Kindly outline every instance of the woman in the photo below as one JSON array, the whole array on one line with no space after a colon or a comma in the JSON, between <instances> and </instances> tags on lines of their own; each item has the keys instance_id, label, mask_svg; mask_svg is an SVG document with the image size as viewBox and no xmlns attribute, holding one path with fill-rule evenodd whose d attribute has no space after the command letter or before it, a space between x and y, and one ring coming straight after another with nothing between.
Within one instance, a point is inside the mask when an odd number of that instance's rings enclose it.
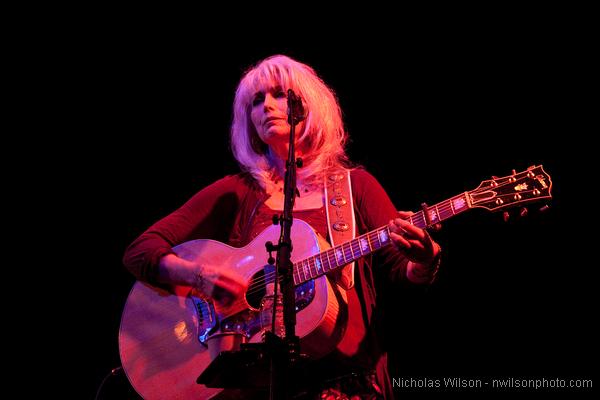
<instances>
[{"instance_id":1,"label":"woman","mask_svg":"<svg viewBox=\"0 0 600 400\"><path fill-rule=\"evenodd\" d=\"M405 281L420 284L431 283L439 263L440 248L425 231L414 226L407 219L410 213L398 213L384 190L374 177L363 169L352 166L345 153L344 147L347 137L343 125L340 108L333 91L320 79L312 68L283 55L276 55L263 60L245 73L236 90L231 136L232 151L242 170L239 174L226 177L201 190L179 209L153 225L129 246L124 257L124 264L138 279L157 286L178 285L194 287L201 297L213 300L217 307L227 307L244 295L249 283L247 278L221 266L195 262L179 257L172 248L181 243L195 239L212 239L237 247L245 246L272 224L272 216L283 209L283 183L288 152L290 127L287 120L287 90L292 89L302 100L306 117L296 127L296 153L303 161L303 167L298 169L297 184L299 196L295 199L294 218L305 220L321 237L331 239L326 204L327 178L348 170L356 231L360 234L388 225L389 238L393 244L360 259L354 267L350 265L327 275L331 285L348 301L345 326L332 351L310 364L311 378L299 391L301 398L320 398L326 394L367 398L393 398L387 370L387 358L381 338L383 304L377 304L377 291L392 282Z\"/></svg>"}]
</instances>

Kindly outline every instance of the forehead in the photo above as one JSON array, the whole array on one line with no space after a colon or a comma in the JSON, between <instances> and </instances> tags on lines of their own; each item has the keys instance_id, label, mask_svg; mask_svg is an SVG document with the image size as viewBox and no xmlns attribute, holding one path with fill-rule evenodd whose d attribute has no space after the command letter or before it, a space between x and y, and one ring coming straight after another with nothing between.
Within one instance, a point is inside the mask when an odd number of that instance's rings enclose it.
<instances>
[{"instance_id":1,"label":"forehead","mask_svg":"<svg viewBox=\"0 0 600 400\"><path fill-rule=\"evenodd\" d=\"M277 88L281 89L290 87L290 77L288 71L282 68L275 68L262 68L254 71L254 73L250 80L250 85L252 93L259 92L265 92Z\"/></svg>"},{"instance_id":2,"label":"forehead","mask_svg":"<svg viewBox=\"0 0 600 400\"><path fill-rule=\"evenodd\" d=\"M264 93L271 92L284 89L286 87L285 83L279 80L271 79L267 80L268 79L257 80L252 83L250 93Z\"/></svg>"},{"instance_id":3,"label":"forehead","mask_svg":"<svg viewBox=\"0 0 600 400\"><path fill-rule=\"evenodd\" d=\"M284 90L281 84L275 84L273 85L265 85L261 87L258 87L254 92L255 96L269 92L270 93L280 92L280 91Z\"/></svg>"}]
</instances>

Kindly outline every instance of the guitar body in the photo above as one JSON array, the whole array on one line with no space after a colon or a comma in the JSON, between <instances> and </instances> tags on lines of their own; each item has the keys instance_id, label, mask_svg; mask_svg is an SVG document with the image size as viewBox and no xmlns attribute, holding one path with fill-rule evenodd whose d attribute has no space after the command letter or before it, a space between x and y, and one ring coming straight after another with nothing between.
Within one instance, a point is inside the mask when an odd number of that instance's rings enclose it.
<instances>
[{"instance_id":1,"label":"guitar body","mask_svg":"<svg viewBox=\"0 0 600 400\"><path fill-rule=\"evenodd\" d=\"M264 294L256 283L265 282L263 273L266 263L265 241L277 243L279 236L279 227L273 226L263 232L244 248L236 248L211 240L197 240L184 243L174 248L175 252L183 258L236 271L250 283L241 311L226 316L220 315L214 308L211 302L198 298L189 287L176 287L171 292L137 281L127 299L122 317L119 335L119 347L122 364L129 380L137 392L146 399L206 399L218 394L222 389L211 388L195 383L198 377L221 351L238 349L241 342L261 342L264 334L264 317L261 323L260 299ZM333 350L342 336L347 316L345 293L329 283L327 276L323 275L296 287L297 324L296 333L301 339L301 351L314 358L319 358ZM292 261L305 258L318 253L327 245L304 221L294 220L291 231L293 244Z\"/></svg>"}]
</instances>

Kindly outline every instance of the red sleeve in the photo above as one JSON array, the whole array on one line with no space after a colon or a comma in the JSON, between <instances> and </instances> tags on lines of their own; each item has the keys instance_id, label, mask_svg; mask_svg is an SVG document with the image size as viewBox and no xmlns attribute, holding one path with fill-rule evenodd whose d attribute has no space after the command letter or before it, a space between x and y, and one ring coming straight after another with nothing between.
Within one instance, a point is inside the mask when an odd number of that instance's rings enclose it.
<instances>
[{"instance_id":1,"label":"red sleeve","mask_svg":"<svg viewBox=\"0 0 600 400\"><path fill-rule=\"evenodd\" d=\"M186 241L202 238L218 240L224 243L227 239L240 203L240 196L238 192L243 183L236 175L226 177L208 186L197 193L181 207L169 215L155 223L130 244L126 250L123 259L124 266L139 280L151 283L156 283L159 260L167 254L173 253L172 247Z\"/></svg>"},{"instance_id":2,"label":"red sleeve","mask_svg":"<svg viewBox=\"0 0 600 400\"><path fill-rule=\"evenodd\" d=\"M398 217L397 209L382 186L370 173L363 169L355 169L351 173L353 192L353 198L360 223L368 231L376 229L388 224L391 219ZM392 244L376 252L375 255L376 264L373 268L389 270L389 277L395 280L406 278L406 269L408 261Z\"/></svg>"}]
</instances>

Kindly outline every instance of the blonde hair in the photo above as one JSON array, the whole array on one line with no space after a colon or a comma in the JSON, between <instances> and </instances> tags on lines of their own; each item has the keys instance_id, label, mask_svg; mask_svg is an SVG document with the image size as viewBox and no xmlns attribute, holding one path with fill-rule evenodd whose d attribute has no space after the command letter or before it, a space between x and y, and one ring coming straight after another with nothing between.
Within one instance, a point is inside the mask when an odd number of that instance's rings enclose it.
<instances>
[{"instance_id":1,"label":"blonde hair","mask_svg":"<svg viewBox=\"0 0 600 400\"><path fill-rule=\"evenodd\" d=\"M233 154L243 170L249 172L263 188L267 188L276 174L274 159L265 143L261 141L250 118L253 99L256 93L278 85L285 91L291 89L302 98L306 116L304 128L301 132L296 132L296 147L302 154L304 166L297 171L299 180L307 184L320 185L324 175L330 168L350 165L344 149L347 139L343 124L340 107L334 92L322 80L311 67L283 55L274 55L259 62L245 73L236 90L231 131L231 146Z\"/></svg>"}]
</instances>

